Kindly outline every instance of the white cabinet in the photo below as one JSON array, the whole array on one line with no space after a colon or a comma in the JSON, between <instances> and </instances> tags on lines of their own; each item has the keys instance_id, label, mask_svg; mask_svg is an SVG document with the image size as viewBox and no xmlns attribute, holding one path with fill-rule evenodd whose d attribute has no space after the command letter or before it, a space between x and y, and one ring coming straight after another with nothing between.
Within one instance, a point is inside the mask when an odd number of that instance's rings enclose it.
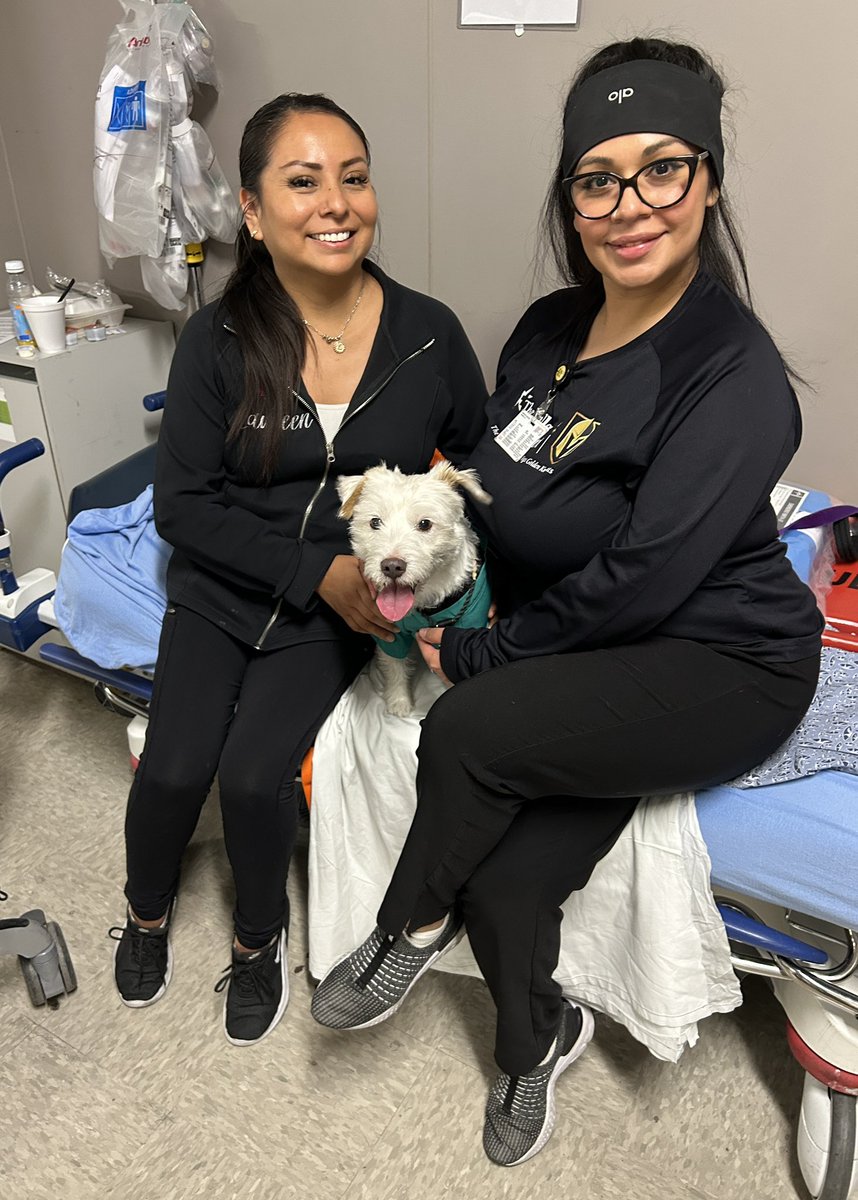
<instances>
[{"instance_id":1,"label":"white cabinet","mask_svg":"<svg viewBox=\"0 0 858 1200\"><path fill-rule=\"evenodd\" d=\"M45 444L45 455L11 471L0 488L0 511L12 537L12 553L16 575L41 566L57 572L66 528L67 504L73 487L157 439L161 413L148 413L141 404L143 395L165 388L174 346L174 332L171 323L126 319L121 330L100 342L82 341L64 353L23 359L17 355L14 342L0 343L0 382L6 394L6 413L0 412L0 450L34 436Z\"/></svg>"}]
</instances>

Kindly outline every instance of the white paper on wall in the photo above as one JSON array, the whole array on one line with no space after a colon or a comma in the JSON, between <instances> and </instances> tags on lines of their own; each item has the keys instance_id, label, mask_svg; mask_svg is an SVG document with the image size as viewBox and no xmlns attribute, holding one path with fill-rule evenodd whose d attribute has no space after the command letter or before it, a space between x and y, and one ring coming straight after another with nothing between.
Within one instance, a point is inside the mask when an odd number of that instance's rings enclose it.
<instances>
[{"instance_id":1,"label":"white paper on wall","mask_svg":"<svg viewBox=\"0 0 858 1200\"><path fill-rule=\"evenodd\" d=\"M577 24L578 18L579 0L460 0L460 25L481 26L505 25L520 26L560 26Z\"/></svg>"}]
</instances>

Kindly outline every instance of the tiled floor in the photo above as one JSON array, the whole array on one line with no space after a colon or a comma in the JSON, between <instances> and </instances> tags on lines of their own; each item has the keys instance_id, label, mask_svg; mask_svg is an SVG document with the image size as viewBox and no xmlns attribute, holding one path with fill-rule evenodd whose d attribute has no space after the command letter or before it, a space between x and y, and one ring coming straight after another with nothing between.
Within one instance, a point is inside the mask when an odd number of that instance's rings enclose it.
<instances>
[{"instance_id":1,"label":"tiled floor","mask_svg":"<svg viewBox=\"0 0 858 1200\"><path fill-rule=\"evenodd\" d=\"M309 1015L310 982L305 965L306 852L299 850L290 883L294 915L290 949L292 999L280 1028L259 1047L239 1050L225 1043L214 984L229 959L230 882L214 799L209 802L189 853L175 927L175 975L166 998L151 1009L132 1011L121 1006L112 988L109 926L122 917L122 823L129 776L123 719L97 708L88 685L0 650L0 885L11 897L0 914L9 917L38 904L64 928L79 979L80 988L55 1011L31 1008L14 957L0 958L0 1197L4 1200L274 1200L315 1197L319 1200L439 1200L443 1197L587 1200L787 1200L804 1196L792 1148L802 1075L785 1048L782 1012L760 980L749 981L742 1010L704 1023L698 1046L673 1067L653 1060L621 1027L599 1017L594 1045L558 1085L558 1127L548 1147L532 1161L508 1172L490 1165L481 1153L483 1095L491 1072L491 1005L481 982L432 973L395 1020L362 1034L339 1035L315 1026Z\"/></svg>"}]
</instances>

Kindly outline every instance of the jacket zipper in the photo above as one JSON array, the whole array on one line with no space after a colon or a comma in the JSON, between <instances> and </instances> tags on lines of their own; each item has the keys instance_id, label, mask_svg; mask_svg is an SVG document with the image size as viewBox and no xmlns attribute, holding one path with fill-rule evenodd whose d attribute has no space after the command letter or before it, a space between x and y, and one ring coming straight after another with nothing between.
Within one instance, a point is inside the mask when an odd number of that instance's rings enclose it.
<instances>
[{"instance_id":1,"label":"jacket zipper","mask_svg":"<svg viewBox=\"0 0 858 1200\"><path fill-rule=\"evenodd\" d=\"M343 426L373 401L388 384L400 368L426 351L435 343L433 338L428 342L397 362L376 388L360 404L353 412L344 417L332 441L325 443L326 459L322 477L304 512L298 536L302 538L316 502L324 488L332 465L336 460L333 443ZM261 649L263 644L280 613L282 602L282 595L278 600L258 640L253 649ZM317 415L303 396L296 392L295 396L298 401L315 419Z\"/></svg>"}]
</instances>

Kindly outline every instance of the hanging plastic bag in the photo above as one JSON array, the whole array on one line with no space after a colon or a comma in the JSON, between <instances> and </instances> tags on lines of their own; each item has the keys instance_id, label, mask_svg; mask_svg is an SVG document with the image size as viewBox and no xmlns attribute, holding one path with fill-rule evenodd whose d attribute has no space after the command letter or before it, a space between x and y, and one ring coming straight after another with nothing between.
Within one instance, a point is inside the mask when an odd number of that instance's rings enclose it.
<instances>
[{"instance_id":1,"label":"hanging plastic bag","mask_svg":"<svg viewBox=\"0 0 858 1200\"><path fill-rule=\"evenodd\" d=\"M166 63L167 75L170 98L170 119L171 127L186 119L189 115L192 107L193 97L192 82L189 77L182 62L171 55Z\"/></svg>"},{"instance_id":2,"label":"hanging plastic bag","mask_svg":"<svg viewBox=\"0 0 858 1200\"><path fill-rule=\"evenodd\" d=\"M192 211L186 211L181 188L176 186L173 191L172 197L173 201L173 212L181 232L184 243L201 243L207 238L207 232L203 225L197 220Z\"/></svg>"},{"instance_id":3,"label":"hanging plastic bag","mask_svg":"<svg viewBox=\"0 0 858 1200\"><path fill-rule=\"evenodd\" d=\"M219 91L221 84L219 75L214 63L214 49L212 41L205 27L192 9L182 28L178 50L179 54L192 81L197 85L206 84Z\"/></svg>"},{"instance_id":4,"label":"hanging plastic bag","mask_svg":"<svg viewBox=\"0 0 858 1200\"><path fill-rule=\"evenodd\" d=\"M140 262L142 280L146 290L158 304L169 310L179 310L183 307L188 285L188 274L183 235L174 210L170 218L163 253L157 256L141 257Z\"/></svg>"},{"instance_id":5,"label":"hanging plastic bag","mask_svg":"<svg viewBox=\"0 0 858 1200\"><path fill-rule=\"evenodd\" d=\"M99 218L99 241L102 252L111 264L118 258L136 255L161 256L171 208L171 101L167 62L180 61L177 42L191 11L186 3L157 4L152 0L120 0L127 19L116 26L110 38L95 100L94 194Z\"/></svg>"},{"instance_id":6,"label":"hanging plastic bag","mask_svg":"<svg viewBox=\"0 0 858 1200\"><path fill-rule=\"evenodd\" d=\"M184 245L210 238L232 242L239 224L239 209L204 130L189 119L195 87L204 84L219 88L220 80L213 61L213 44L203 24L187 3L150 0L119 0L126 17L112 33L96 99L94 183L101 249L110 264L120 257L140 256L144 287L161 306L180 310L189 285Z\"/></svg>"},{"instance_id":7,"label":"hanging plastic bag","mask_svg":"<svg viewBox=\"0 0 858 1200\"><path fill-rule=\"evenodd\" d=\"M181 208L189 221L197 231L197 236L186 239L200 242L209 237L225 242L232 242L236 236L240 215L239 207L215 154L207 134L199 124L189 118L173 127L174 188L181 196Z\"/></svg>"}]
</instances>

